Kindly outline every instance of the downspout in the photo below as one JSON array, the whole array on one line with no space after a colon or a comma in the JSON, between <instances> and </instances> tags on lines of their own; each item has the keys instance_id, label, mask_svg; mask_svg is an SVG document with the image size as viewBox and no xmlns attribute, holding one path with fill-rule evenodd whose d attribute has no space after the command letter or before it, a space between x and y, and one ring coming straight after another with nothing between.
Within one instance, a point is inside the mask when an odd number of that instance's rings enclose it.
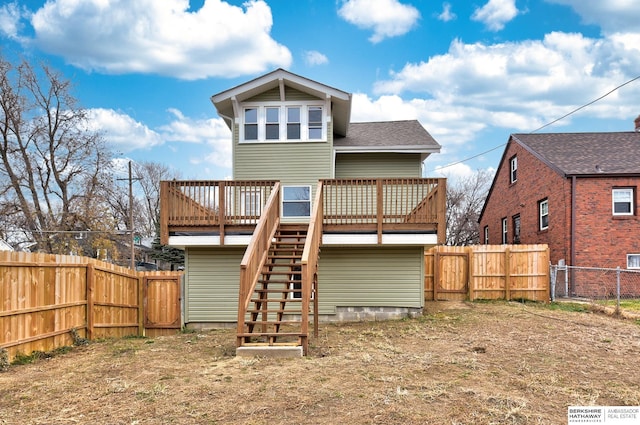
<instances>
[{"instance_id":1,"label":"downspout","mask_svg":"<svg viewBox=\"0 0 640 425\"><path fill-rule=\"evenodd\" d=\"M575 205L576 201L576 177L575 175L571 177L571 214L570 237L570 264L568 265L575 266L575 259L576 253L575 244L576 236L575 238L576 220L576 209ZM571 276L570 289L571 293L573 293L575 289L575 282L574 275L572 272Z\"/></svg>"}]
</instances>

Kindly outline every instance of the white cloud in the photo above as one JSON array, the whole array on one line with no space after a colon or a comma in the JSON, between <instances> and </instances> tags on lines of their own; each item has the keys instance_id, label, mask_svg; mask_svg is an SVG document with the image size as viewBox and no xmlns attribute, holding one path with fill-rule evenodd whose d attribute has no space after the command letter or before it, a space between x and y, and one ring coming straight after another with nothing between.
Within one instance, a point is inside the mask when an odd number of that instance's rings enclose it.
<instances>
[{"instance_id":1,"label":"white cloud","mask_svg":"<svg viewBox=\"0 0 640 425\"><path fill-rule=\"evenodd\" d=\"M515 0L489 0L483 7L476 9L471 18L473 20L483 22L491 31L498 31L504 28L504 25L517 16L519 12L515 4Z\"/></svg>"},{"instance_id":2,"label":"white cloud","mask_svg":"<svg viewBox=\"0 0 640 425\"><path fill-rule=\"evenodd\" d=\"M328 57L323 54L317 51L306 51L304 55L305 59L305 63L310 66L312 66L326 64L329 62Z\"/></svg>"},{"instance_id":3,"label":"white cloud","mask_svg":"<svg viewBox=\"0 0 640 425\"><path fill-rule=\"evenodd\" d=\"M408 64L398 72L393 72L388 80L377 82L375 92L380 95L411 93L424 95L425 100L406 101L405 104L418 105L427 120L437 122L434 116L442 115L446 117L443 128L450 128L454 137L465 140L480 128L493 127L530 131L606 93L637 74L640 64L640 48L637 43L639 36L613 37L606 39L591 39L579 34L550 33L543 40L488 45L480 43L465 44L459 40L453 41L447 53L430 58L427 62ZM640 94L638 84L625 87L624 92L614 94L582 111L580 115L609 118L637 115L637 99ZM466 132L458 126L472 128L473 132ZM570 123L569 117L560 124Z\"/></svg>"},{"instance_id":4,"label":"white cloud","mask_svg":"<svg viewBox=\"0 0 640 425\"><path fill-rule=\"evenodd\" d=\"M187 142L194 143L205 144L209 147L209 152L204 158L196 157L190 158L190 162L194 164L201 164L206 163L221 167L231 168L232 157L231 134L227 126L221 118L215 118L199 120L195 120L184 116L181 112L176 109L170 109L169 111L174 117L172 121L168 124L159 128L159 131L165 141L170 142Z\"/></svg>"},{"instance_id":5,"label":"white cloud","mask_svg":"<svg viewBox=\"0 0 640 425\"><path fill-rule=\"evenodd\" d=\"M21 9L17 2L13 2L0 6L0 32L6 36L13 39L19 39L18 33L20 24L24 11L21 11Z\"/></svg>"},{"instance_id":6,"label":"white cloud","mask_svg":"<svg viewBox=\"0 0 640 425\"><path fill-rule=\"evenodd\" d=\"M156 132L150 129L145 125L135 120L128 115L109 109L96 108L87 110L89 117L90 129L101 132L107 142L115 149L122 152L128 152L135 149L149 148L163 143L162 137Z\"/></svg>"},{"instance_id":7,"label":"white cloud","mask_svg":"<svg viewBox=\"0 0 640 425\"><path fill-rule=\"evenodd\" d=\"M604 1L594 0L589 1L585 0L545 0L548 2L569 6L575 10L587 24L595 24L602 28L605 33L628 32L637 32L640 19L640 8L635 0L608 0Z\"/></svg>"},{"instance_id":8,"label":"white cloud","mask_svg":"<svg viewBox=\"0 0 640 425\"><path fill-rule=\"evenodd\" d=\"M372 43L377 43L387 38L399 36L408 33L416 24L420 17L420 13L415 7L403 4L396 0L346 0L338 11L339 16L348 22L362 29L372 29L374 33L369 39Z\"/></svg>"},{"instance_id":9,"label":"white cloud","mask_svg":"<svg viewBox=\"0 0 640 425\"><path fill-rule=\"evenodd\" d=\"M287 67L293 62L290 51L271 37L270 32L273 22L270 8L264 0L250 0L241 7L233 6L221 0L205 0L200 10L190 11L188 0L110 0L50 0L31 17L34 35L28 42L48 53L61 56L68 62L82 69L110 73L153 73L185 79L197 79L215 76L230 77L261 72L274 67Z\"/></svg>"},{"instance_id":10,"label":"white cloud","mask_svg":"<svg viewBox=\"0 0 640 425\"><path fill-rule=\"evenodd\" d=\"M445 22L448 22L457 18L457 15L451 11L451 4L446 2L444 3L443 4L443 11L438 15L438 19Z\"/></svg>"},{"instance_id":11,"label":"white cloud","mask_svg":"<svg viewBox=\"0 0 640 425\"><path fill-rule=\"evenodd\" d=\"M97 108L88 110L91 129L102 133L106 141L113 149L123 153L129 153L135 150L145 150L160 145L171 143L182 143L199 144L207 147L208 153L203 157L189 159L193 164L210 164L219 167L231 168L231 133L221 118L195 120L185 116L177 109L172 109L168 111L171 116L169 123L154 130L124 113L108 109Z\"/></svg>"}]
</instances>

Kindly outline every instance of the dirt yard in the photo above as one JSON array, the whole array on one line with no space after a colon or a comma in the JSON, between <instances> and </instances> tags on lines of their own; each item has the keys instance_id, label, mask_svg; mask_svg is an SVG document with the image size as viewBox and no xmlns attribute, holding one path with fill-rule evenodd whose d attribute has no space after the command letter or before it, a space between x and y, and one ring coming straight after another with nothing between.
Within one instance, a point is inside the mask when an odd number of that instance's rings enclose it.
<instances>
[{"instance_id":1,"label":"dirt yard","mask_svg":"<svg viewBox=\"0 0 640 425\"><path fill-rule=\"evenodd\" d=\"M618 319L598 313L557 310L543 305L494 302L490 303L430 303L422 318L396 321L321 325L320 338L311 341L310 356L300 359L235 358L233 330L217 330L150 339L136 338L104 341L74 348L70 352L24 365L14 365L0 375L0 424L367 424L566 424L568 405L640 405L640 321Z\"/></svg>"}]
</instances>

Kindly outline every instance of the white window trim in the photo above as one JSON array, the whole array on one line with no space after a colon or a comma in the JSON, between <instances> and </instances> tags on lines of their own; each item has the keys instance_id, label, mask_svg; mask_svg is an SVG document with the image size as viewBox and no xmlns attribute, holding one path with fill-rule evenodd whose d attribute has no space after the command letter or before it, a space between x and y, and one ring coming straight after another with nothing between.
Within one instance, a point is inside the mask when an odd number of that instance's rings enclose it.
<instances>
[{"instance_id":1,"label":"white window trim","mask_svg":"<svg viewBox=\"0 0 640 425\"><path fill-rule=\"evenodd\" d=\"M239 122L239 143L284 143L307 142L325 142L327 139L327 134L328 120L327 115L328 107L325 102L312 101L308 102L300 101L302 102L266 102L257 104L249 103L243 104ZM300 139L287 139L287 107L300 107ZM322 134L320 139L310 139L308 123L309 115L309 107L318 107L322 108ZM266 139L266 108L277 108L280 110L279 117L279 122L280 128L278 140L274 139ZM246 109L257 109L258 120L257 118L258 133L257 140L245 140L245 125L244 118Z\"/></svg>"},{"instance_id":2,"label":"white window trim","mask_svg":"<svg viewBox=\"0 0 640 425\"><path fill-rule=\"evenodd\" d=\"M313 197L311 185L286 185L282 187L281 202L281 208L282 216L288 218L309 218L311 214L311 210L313 206L312 203L312 199ZM305 202L309 202L309 210L310 212L308 216L284 216L284 206L285 202L289 203L296 202L300 203ZM309 200L294 200L296 201L291 200L285 201L284 196L285 188L298 188L301 187L305 187L309 189Z\"/></svg>"},{"instance_id":3,"label":"white window trim","mask_svg":"<svg viewBox=\"0 0 640 425\"><path fill-rule=\"evenodd\" d=\"M632 269L636 270L640 269L640 253L635 253L633 254L627 254L627 269ZM634 257L638 257L638 259L633 262L638 264L639 265L630 266L630 260Z\"/></svg>"},{"instance_id":4,"label":"white window trim","mask_svg":"<svg viewBox=\"0 0 640 425\"><path fill-rule=\"evenodd\" d=\"M517 156L513 155L510 159L510 183L514 183L517 182L517 173L518 165Z\"/></svg>"},{"instance_id":5,"label":"white window trim","mask_svg":"<svg viewBox=\"0 0 640 425\"><path fill-rule=\"evenodd\" d=\"M612 214L615 216L630 216L634 215L634 207L635 209L634 200L634 192L633 188L616 188L612 189L612 197L611 195L612 203ZM615 192L621 192L619 193L628 192L630 195L630 212L615 212Z\"/></svg>"},{"instance_id":6,"label":"white window trim","mask_svg":"<svg viewBox=\"0 0 640 425\"><path fill-rule=\"evenodd\" d=\"M546 230L548 229L549 221L549 214L548 199L544 199L544 200L539 201L538 206L538 220L539 230ZM546 205L546 214L544 214L547 218L547 225L543 227L542 220L543 217L542 208L543 205Z\"/></svg>"}]
</instances>

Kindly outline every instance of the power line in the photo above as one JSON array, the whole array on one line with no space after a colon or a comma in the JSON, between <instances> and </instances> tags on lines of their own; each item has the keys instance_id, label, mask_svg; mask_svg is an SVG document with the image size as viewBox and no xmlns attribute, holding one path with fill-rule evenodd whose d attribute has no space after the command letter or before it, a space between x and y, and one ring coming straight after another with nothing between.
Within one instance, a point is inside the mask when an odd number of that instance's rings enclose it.
<instances>
[{"instance_id":1,"label":"power line","mask_svg":"<svg viewBox=\"0 0 640 425\"><path fill-rule=\"evenodd\" d=\"M559 121L601 100L623 87L639 79L640 79L640 75L639 75L619 85L613 89L601 96L587 103L552 121L536 129L529 132L529 134L535 133L542 129L554 124ZM470 157L448 164L439 168L439 170L463 163L481 156L491 152L506 145L508 143L503 143L490 149Z\"/></svg>"}]
</instances>

